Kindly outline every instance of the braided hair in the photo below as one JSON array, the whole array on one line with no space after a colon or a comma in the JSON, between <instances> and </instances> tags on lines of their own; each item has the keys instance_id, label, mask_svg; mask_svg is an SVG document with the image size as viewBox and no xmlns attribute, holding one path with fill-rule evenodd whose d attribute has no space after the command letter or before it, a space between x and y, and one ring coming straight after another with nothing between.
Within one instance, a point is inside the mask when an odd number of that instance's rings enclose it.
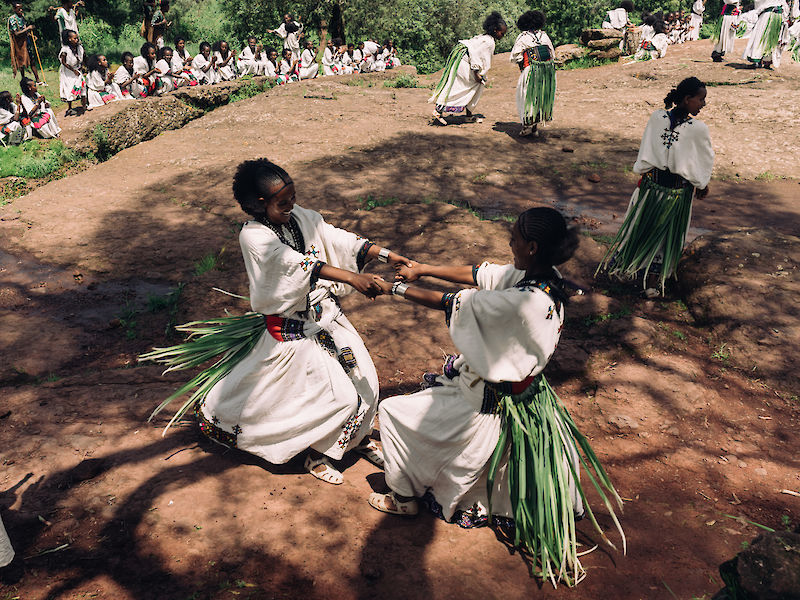
<instances>
[{"instance_id":1,"label":"braided hair","mask_svg":"<svg viewBox=\"0 0 800 600\"><path fill-rule=\"evenodd\" d=\"M538 246L537 254L539 263L545 267L550 267L564 263L572 257L579 243L577 227L568 227L564 218L559 211L549 207L534 207L523 212L518 218L517 225L522 238L528 242L536 242Z\"/></svg>"},{"instance_id":2,"label":"braided hair","mask_svg":"<svg viewBox=\"0 0 800 600\"><path fill-rule=\"evenodd\" d=\"M501 15L498 11L494 11L487 16L482 25L485 34L492 36L497 32L507 27L506 23Z\"/></svg>"},{"instance_id":3,"label":"braided hair","mask_svg":"<svg viewBox=\"0 0 800 600\"><path fill-rule=\"evenodd\" d=\"M670 91L664 99L665 108L669 110L673 105L678 106L685 98L696 96L700 91L706 87L702 81L695 77L690 77L683 80L674 88Z\"/></svg>"},{"instance_id":4,"label":"braided hair","mask_svg":"<svg viewBox=\"0 0 800 600\"><path fill-rule=\"evenodd\" d=\"M233 194L243 210L247 213L256 218L265 216L266 210L263 202L259 202L259 197L268 200L275 195L274 190L284 188L294 182L284 169L265 158L242 162L238 167L233 182Z\"/></svg>"}]
</instances>

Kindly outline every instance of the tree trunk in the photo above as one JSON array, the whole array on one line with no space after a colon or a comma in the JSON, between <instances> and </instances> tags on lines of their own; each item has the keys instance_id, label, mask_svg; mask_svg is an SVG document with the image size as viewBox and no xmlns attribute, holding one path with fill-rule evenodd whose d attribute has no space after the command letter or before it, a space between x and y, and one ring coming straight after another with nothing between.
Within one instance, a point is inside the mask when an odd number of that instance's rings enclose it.
<instances>
[{"instance_id":1,"label":"tree trunk","mask_svg":"<svg viewBox=\"0 0 800 600\"><path fill-rule=\"evenodd\" d=\"M338 1L333 4L331 11L331 16L329 22L329 29L331 38L340 38L345 43L346 43L343 19L340 1Z\"/></svg>"}]
</instances>

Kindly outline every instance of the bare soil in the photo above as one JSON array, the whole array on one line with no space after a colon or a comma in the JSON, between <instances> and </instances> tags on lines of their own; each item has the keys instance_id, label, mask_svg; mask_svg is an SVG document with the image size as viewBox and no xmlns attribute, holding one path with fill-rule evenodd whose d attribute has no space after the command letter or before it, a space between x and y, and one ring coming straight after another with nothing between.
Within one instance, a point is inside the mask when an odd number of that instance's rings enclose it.
<instances>
[{"instance_id":1,"label":"bare soil","mask_svg":"<svg viewBox=\"0 0 800 600\"><path fill-rule=\"evenodd\" d=\"M484 123L429 127L428 90L347 85L333 78L287 86L222 108L72 176L44 185L0 209L0 424L2 517L26 569L18 581L0 589L1 598L213 599L252 598L707 598L722 585L715 567L760 531L748 521L781 528L800 519L800 499L780 490L800 491L799 391L775 388L732 366L709 330L696 326L678 299L641 301L635 288L591 279L605 248L588 235L564 271L588 288L569 308L567 327L547 374L600 456L626 502L623 524L628 536L628 555L600 549L583 558L589 577L575 590L536 583L523 561L487 530L464 530L426 515L407 520L377 513L365 501L382 476L365 461L345 460L345 484L329 487L303 472L301 459L276 467L237 451L225 451L202 439L190 421L161 437L166 419L146 420L151 411L184 377L136 364L137 354L164 343L167 324L246 310L246 304L210 289L247 293L236 236L242 216L229 192L234 168L243 159L266 156L284 165L296 181L299 203L321 211L329 221L425 262L507 261L508 253L506 216L534 204L553 204L598 236L615 232L637 179L630 171L647 116L679 80L692 74L712 83L702 117L711 127L717 158L711 195L695 205L693 234L764 225L789 235L798 232L797 97L800 66L786 60L778 72L744 70L737 62L713 64L708 40L672 48L663 61L559 72L556 117L541 142L518 138L513 93L518 71L498 54L481 107ZM436 370L451 347L441 316L387 297L372 302L351 295L344 305L375 359L384 397L416 390L423 371ZM186 283L176 315L147 309L148 297L162 296L181 282ZM198 276L195 264L211 253L217 267ZM582 526L588 544L592 529Z\"/></svg>"}]
</instances>

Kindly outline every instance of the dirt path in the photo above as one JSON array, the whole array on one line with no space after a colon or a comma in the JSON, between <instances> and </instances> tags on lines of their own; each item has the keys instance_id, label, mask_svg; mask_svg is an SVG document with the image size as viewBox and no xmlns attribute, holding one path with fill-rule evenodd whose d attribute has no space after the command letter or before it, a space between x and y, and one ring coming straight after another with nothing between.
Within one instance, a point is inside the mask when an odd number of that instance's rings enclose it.
<instances>
[{"instance_id":1,"label":"dirt path","mask_svg":"<svg viewBox=\"0 0 800 600\"><path fill-rule=\"evenodd\" d=\"M286 87L228 106L69 178L55 181L0 209L0 443L3 447L0 508L18 551L28 559L26 576L7 592L26 598L526 598L530 597L601 598L699 598L721 587L716 568L759 530L724 513L777 527L800 518L800 501L779 491L800 489L800 442L788 433L797 429L800 404L731 369L708 332L695 327L681 302L638 300L632 291L599 285L571 305L565 335L548 374L610 471L626 502L627 557L596 551L583 560L590 576L576 590L537 588L519 557L510 555L490 530L465 531L425 515L406 522L370 510L364 498L381 477L363 460L347 466L345 485L330 488L303 474L300 461L277 467L210 446L188 425L161 438L159 424L146 424L148 413L181 380L150 367L134 368L136 354L163 342L166 322L205 318L247 307L210 289L214 285L239 293L247 288L235 234L242 214L231 204L230 181L236 163L265 155L286 166L297 182L299 203L322 211L332 221L422 260L507 260L506 223L483 220L447 202L469 203L481 216L512 215L533 203L553 203L599 234L615 231L636 180L630 172L646 117L679 79L692 74L714 83L702 117L710 126L717 156L712 196L695 206L694 232L764 224L795 235L798 229L797 108L788 102L800 89L800 66L787 61L777 73L756 72L710 63L708 41L673 49L662 62L559 73L557 116L541 143L518 139L513 99L517 70L499 54L482 105L485 123L437 128L426 125L428 90L349 86L331 79ZM370 303L351 296L345 306L376 360L384 397L416 389L422 371L439 369L442 353L452 349L437 315L386 298ZM567 275L588 283L603 249L587 236ZM176 316L145 308L180 282L186 283ZM217 268L197 276L196 263L211 253ZM365 201L386 206L363 211Z\"/></svg>"}]
</instances>

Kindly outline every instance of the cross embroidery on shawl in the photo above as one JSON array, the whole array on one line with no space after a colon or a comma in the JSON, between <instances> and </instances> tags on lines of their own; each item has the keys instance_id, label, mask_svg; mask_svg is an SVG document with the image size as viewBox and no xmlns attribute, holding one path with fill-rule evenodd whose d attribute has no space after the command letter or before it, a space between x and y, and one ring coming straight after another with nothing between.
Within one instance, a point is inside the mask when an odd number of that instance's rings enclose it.
<instances>
[{"instance_id":1,"label":"cross embroidery on shawl","mask_svg":"<svg viewBox=\"0 0 800 600\"><path fill-rule=\"evenodd\" d=\"M319 252L314 244L311 244L310 248L306 253L307 255L311 255L315 258L319 257Z\"/></svg>"},{"instance_id":2,"label":"cross embroidery on shawl","mask_svg":"<svg viewBox=\"0 0 800 600\"><path fill-rule=\"evenodd\" d=\"M679 136L679 131L675 130L666 129L661 137L664 145L669 149L678 140Z\"/></svg>"},{"instance_id":3,"label":"cross embroidery on shawl","mask_svg":"<svg viewBox=\"0 0 800 600\"><path fill-rule=\"evenodd\" d=\"M307 256L301 261L300 265L303 269L303 270L307 272L310 267L317 262L308 256Z\"/></svg>"}]
</instances>

